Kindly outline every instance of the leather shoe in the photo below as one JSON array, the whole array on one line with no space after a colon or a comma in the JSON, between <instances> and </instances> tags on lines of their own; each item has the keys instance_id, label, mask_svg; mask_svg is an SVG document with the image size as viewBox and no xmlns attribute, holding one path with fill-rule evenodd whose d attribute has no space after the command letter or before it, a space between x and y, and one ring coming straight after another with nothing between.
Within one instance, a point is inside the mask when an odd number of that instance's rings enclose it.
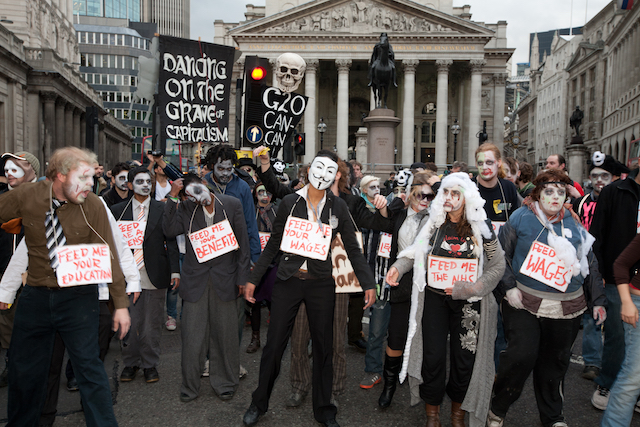
<instances>
[{"instance_id":1,"label":"leather shoe","mask_svg":"<svg viewBox=\"0 0 640 427\"><path fill-rule=\"evenodd\" d=\"M73 377L69 379L67 383L67 390L71 392L80 390L79 389L79 387L77 381L75 377Z\"/></svg>"},{"instance_id":2,"label":"leather shoe","mask_svg":"<svg viewBox=\"0 0 640 427\"><path fill-rule=\"evenodd\" d=\"M290 396L286 404L287 407L291 407L291 408L300 406L302 402L306 396L307 393L303 393L298 391L293 391Z\"/></svg>"},{"instance_id":3,"label":"leather shoe","mask_svg":"<svg viewBox=\"0 0 640 427\"><path fill-rule=\"evenodd\" d=\"M122 372L120 378L120 382L128 382L132 381L135 377L139 369L139 367L135 366L133 367L125 367Z\"/></svg>"},{"instance_id":4,"label":"leather shoe","mask_svg":"<svg viewBox=\"0 0 640 427\"><path fill-rule=\"evenodd\" d=\"M156 368L154 367L152 368L145 368L144 370L144 374L145 380L147 383L151 383L159 381L159 375Z\"/></svg>"},{"instance_id":5,"label":"leather shoe","mask_svg":"<svg viewBox=\"0 0 640 427\"><path fill-rule=\"evenodd\" d=\"M365 353L366 353L367 347L367 342L362 338L360 338L356 341L350 341L349 344L350 345L354 347L359 351Z\"/></svg>"},{"instance_id":6,"label":"leather shoe","mask_svg":"<svg viewBox=\"0 0 640 427\"><path fill-rule=\"evenodd\" d=\"M185 393L180 392L180 401L184 403L186 403L194 400L198 397L197 395L193 397L190 396Z\"/></svg>"},{"instance_id":7,"label":"leather shoe","mask_svg":"<svg viewBox=\"0 0 640 427\"><path fill-rule=\"evenodd\" d=\"M224 401L231 400L234 396L235 393L232 391L227 391L229 392L224 392L219 395L219 398Z\"/></svg>"},{"instance_id":8,"label":"leather shoe","mask_svg":"<svg viewBox=\"0 0 640 427\"><path fill-rule=\"evenodd\" d=\"M247 426L252 426L256 425L259 419L263 414L260 414L259 410L258 410L257 406L252 403L248 409L245 413L243 417L243 423Z\"/></svg>"},{"instance_id":9,"label":"leather shoe","mask_svg":"<svg viewBox=\"0 0 640 427\"><path fill-rule=\"evenodd\" d=\"M337 423L335 419L333 419L323 422L323 425L327 427L340 427L338 423Z\"/></svg>"}]
</instances>

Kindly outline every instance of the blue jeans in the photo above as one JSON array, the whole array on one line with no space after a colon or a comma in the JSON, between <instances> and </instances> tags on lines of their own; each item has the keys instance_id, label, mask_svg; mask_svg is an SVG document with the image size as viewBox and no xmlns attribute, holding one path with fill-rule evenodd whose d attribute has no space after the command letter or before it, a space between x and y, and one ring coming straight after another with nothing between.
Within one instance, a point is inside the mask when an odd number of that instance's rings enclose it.
<instances>
[{"instance_id":1,"label":"blue jeans","mask_svg":"<svg viewBox=\"0 0 640 427\"><path fill-rule=\"evenodd\" d=\"M640 324L636 328L624 322L625 340L625 357L616 380L611 389L610 399L602 420L602 427L619 426L628 427L631 423L637 399L640 394ZM634 304L640 311L640 297L632 294L631 297Z\"/></svg>"},{"instance_id":2,"label":"blue jeans","mask_svg":"<svg viewBox=\"0 0 640 427\"><path fill-rule=\"evenodd\" d=\"M79 386L87 426L118 426L113 410L111 392L107 375L99 355L98 333L100 308L98 298L97 285L88 285L62 289L52 289L27 285L23 289L17 309L9 354L9 391L8 406L9 426L28 426L37 425L45 399L48 374L56 331L60 334L68 352Z\"/></svg>"},{"instance_id":3,"label":"blue jeans","mask_svg":"<svg viewBox=\"0 0 640 427\"><path fill-rule=\"evenodd\" d=\"M607 318L604 323L604 341L602 359L602 365L599 376L595 380L596 384L607 389L611 389L620 369L625 354L624 329L620 314L621 310L621 301L615 284L605 284L605 292L608 303L607 312Z\"/></svg>"},{"instance_id":4,"label":"blue jeans","mask_svg":"<svg viewBox=\"0 0 640 427\"><path fill-rule=\"evenodd\" d=\"M603 348L601 326L596 326L593 317L593 313L589 310L583 314L583 326L582 355L585 366L593 366L601 368L602 364L602 354Z\"/></svg>"},{"instance_id":5,"label":"blue jeans","mask_svg":"<svg viewBox=\"0 0 640 427\"><path fill-rule=\"evenodd\" d=\"M367 348L365 356L365 372L382 374L383 370L383 346L389 324L391 309L391 305L386 301L377 300L374 304L371 309L369 324L369 337L367 343Z\"/></svg>"}]
</instances>

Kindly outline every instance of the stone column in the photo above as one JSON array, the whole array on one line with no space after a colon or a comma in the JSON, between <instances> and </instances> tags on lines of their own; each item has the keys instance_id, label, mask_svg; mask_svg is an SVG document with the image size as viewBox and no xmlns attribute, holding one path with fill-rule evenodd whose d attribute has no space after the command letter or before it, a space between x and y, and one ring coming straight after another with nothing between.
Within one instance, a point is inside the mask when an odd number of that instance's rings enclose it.
<instances>
[{"instance_id":1,"label":"stone column","mask_svg":"<svg viewBox=\"0 0 640 427\"><path fill-rule=\"evenodd\" d=\"M276 70L276 62L277 58L270 58L269 61L272 67L272 85L273 87L277 87Z\"/></svg>"},{"instance_id":2,"label":"stone column","mask_svg":"<svg viewBox=\"0 0 640 427\"><path fill-rule=\"evenodd\" d=\"M79 126L80 136L80 146L84 148L86 148L86 116L85 112L81 111L80 112ZM104 159L99 159L99 161L104 162Z\"/></svg>"},{"instance_id":3,"label":"stone column","mask_svg":"<svg viewBox=\"0 0 640 427\"><path fill-rule=\"evenodd\" d=\"M506 86L507 75L503 73L494 74L495 89L494 92L494 109L493 141L489 140L489 141L493 142L502 152L504 144L504 126Z\"/></svg>"},{"instance_id":4,"label":"stone column","mask_svg":"<svg viewBox=\"0 0 640 427\"><path fill-rule=\"evenodd\" d=\"M75 144L74 137L75 133L73 125L73 111L75 107L72 103L67 103L65 106L65 129L64 133L63 146L76 146Z\"/></svg>"},{"instance_id":5,"label":"stone column","mask_svg":"<svg viewBox=\"0 0 640 427\"><path fill-rule=\"evenodd\" d=\"M45 161L49 159L55 147L55 142L57 133L56 130L56 104L57 94L54 92L44 92L40 94L44 104L44 151Z\"/></svg>"},{"instance_id":6,"label":"stone column","mask_svg":"<svg viewBox=\"0 0 640 427\"><path fill-rule=\"evenodd\" d=\"M66 146L65 145L65 106L67 102L64 98L59 97L56 101L56 131L54 143L52 147L52 150Z\"/></svg>"},{"instance_id":7,"label":"stone column","mask_svg":"<svg viewBox=\"0 0 640 427\"><path fill-rule=\"evenodd\" d=\"M336 59L335 63L338 69L338 87L337 110L337 117L336 144L338 156L342 159L347 160L348 156L348 135L349 91L349 70L352 63L352 59Z\"/></svg>"},{"instance_id":8,"label":"stone column","mask_svg":"<svg viewBox=\"0 0 640 427\"><path fill-rule=\"evenodd\" d=\"M356 160L360 163L364 165L368 164L368 146L367 148L368 140L368 131L366 127L360 127L356 133ZM373 165L366 165L368 166L363 166L366 171L367 172L371 171Z\"/></svg>"},{"instance_id":9,"label":"stone column","mask_svg":"<svg viewBox=\"0 0 640 427\"><path fill-rule=\"evenodd\" d=\"M305 83L305 94L308 98L308 102L304 114L305 152L303 163L311 163L318 149L316 142L317 128L317 105L318 97L316 91L316 76L319 65L319 59L311 59L306 60Z\"/></svg>"},{"instance_id":10,"label":"stone column","mask_svg":"<svg viewBox=\"0 0 640 427\"><path fill-rule=\"evenodd\" d=\"M418 59L406 59L402 61L404 69L404 96L402 124L402 145L401 152L402 154L401 161L403 165L412 165L414 157L414 139L415 133L414 129L415 115L415 75L416 69L419 63Z\"/></svg>"},{"instance_id":11,"label":"stone column","mask_svg":"<svg viewBox=\"0 0 640 427\"><path fill-rule=\"evenodd\" d=\"M437 72L437 84L436 137L436 145L435 162L439 170L445 170L447 162L447 144L448 98L448 75L449 69L453 62L452 60L436 60Z\"/></svg>"},{"instance_id":12,"label":"stone column","mask_svg":"<svg viewBox=\"0 0 640 427\"><path fill-rule=\"evenodd\" d=\"M80 118L82 111L78 108L74 108L73 113L73 145L77 147L85 147L81 139Z\"/></svg>"},{"instance_id":13,"label":"stone column","mask_svg":"<svg viewBox=\"0 0 640 427\"><path fill-rule=\"evenodd\" d=\"M462 147L464 139L464 130L465 128L464 123L465 119L464 115L465 103L465 85L463 81L459 83L458 94L458 123L461 127L460 132L458 135L457 153L454 155L452 155L452 160L465 161L462 157Z\"/></svg>"},{"instance_id":14,"label":"stone column","mask_svg":"<svg viewBox=\"0 0 640 427\"><path fill-rule=\"evenodd\" d=\"M471 70L470 107L468 130L469 131L467 144L468 150L468 159L467 161L470 167L475 165L475 152L478 146L478 139L476 135L483 128L480 122L481 112L481 100L482 78L482 70L487 61L484 60L470 60Z\"/></svg>"},{"instance_id":15,"label":"stone column","mask_svg":"<svg viewBox=\"0 0 640 427\"><path fill-rule=\"evenodd\" d=\"M582 182L584 177L586 177L586 168L585 170L586 161L589 155L589 151L587 147L581 144L573 144L566 146L568 167L569 172L569 176L573 181Z\"/></svg>"}]
</instances>

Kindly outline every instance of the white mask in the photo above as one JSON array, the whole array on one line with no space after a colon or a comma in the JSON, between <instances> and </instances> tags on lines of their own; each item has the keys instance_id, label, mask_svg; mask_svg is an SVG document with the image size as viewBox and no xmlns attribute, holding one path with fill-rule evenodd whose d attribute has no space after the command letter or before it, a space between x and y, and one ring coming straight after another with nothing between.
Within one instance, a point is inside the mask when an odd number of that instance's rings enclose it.
<instances>
[{"instance_id":1,"label":"white mask","mask_svg":"<svg viewBox=\"0 0 640 427\"><path fill-rule=\"evenodd\" d=\"M128 171L121 171L115 178L115 183L117 188L123 191L128 191L127 183L128 181Z\"/></svg>"},{"instance_id":2,"label":"white mask","mask_svg":"<svg viewBox=\"0 0 640 427\"><path fill-rule=\"evenodd\" d=\"M13 161L9 159L9 160L6 161L4 168L5 176L9 176L10 175L14 178L18 179L23 177L25 174L24 170L16 165Z\"/></svg>"},{"instance_id":3,"label":"white mask","mask_svg":"<svg viewBox=\"0 0 640 427\"><path fill-rule=\"evenodd\" d=\"M329 158L321 156L322 157L316 157L311 164L308 175L310 184L318 190L326 190L331 186L335 179L338 169L338 164Z\"/></svg>"},{"instance_id":4,"label":"white mask","mask_svg":"<svg viewBox=\"0 0 640 427\"><path fill-rule=\"evenodd\" d=\"M138 173L134 178L132 184L134 193L143 196L148 196L151 192L151 176L147 173Z\"/></svg>"},{"instance_id":5,"label":"white mask","mask_svg":"<svg viewBox=\"0 0 640 427\"><path fill-rule=\"evenodd\" d=\"M540 198L539 202L542 210L546 215L554 215L561 211L564 205L564 202L566 198L566 187L562 184L547 184L540 193Z\"/></svg>"},{"instance_id":6,"label":"white mask","mask_svg":"<svg viewBox=\"0 0 640 427\"><path fill-rule=\"evenodd\" d=\"M196 203L204 206L208 206L212 203L212 199L211 194L208 188L204 184L200 183L190 183L185 189L185 193L188 199Z\"/></svg>"}]
</instances>

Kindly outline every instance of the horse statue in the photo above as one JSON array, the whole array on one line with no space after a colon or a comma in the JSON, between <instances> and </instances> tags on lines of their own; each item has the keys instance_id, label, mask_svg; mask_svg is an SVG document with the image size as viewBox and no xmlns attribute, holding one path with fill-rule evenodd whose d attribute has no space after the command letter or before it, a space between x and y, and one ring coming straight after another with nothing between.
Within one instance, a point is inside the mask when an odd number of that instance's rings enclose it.
<instances>
[{"instance_id":1,"label":"horse statue","mask_svg":"<svg viewBox=\"0 0 640 427\"><path fill-rule=\"evenodd\" d=\"M374 92L376 108L381 108L381 94L384 88L384 108L387 108L387 99L391 81L395 87L397 87L396 78L396 71L394 61L395 56L386 32L380 35L380 42L375 45L372 54L369 67L369 82L368 86L372 87Z\"/></svg>"}]
</instances>

